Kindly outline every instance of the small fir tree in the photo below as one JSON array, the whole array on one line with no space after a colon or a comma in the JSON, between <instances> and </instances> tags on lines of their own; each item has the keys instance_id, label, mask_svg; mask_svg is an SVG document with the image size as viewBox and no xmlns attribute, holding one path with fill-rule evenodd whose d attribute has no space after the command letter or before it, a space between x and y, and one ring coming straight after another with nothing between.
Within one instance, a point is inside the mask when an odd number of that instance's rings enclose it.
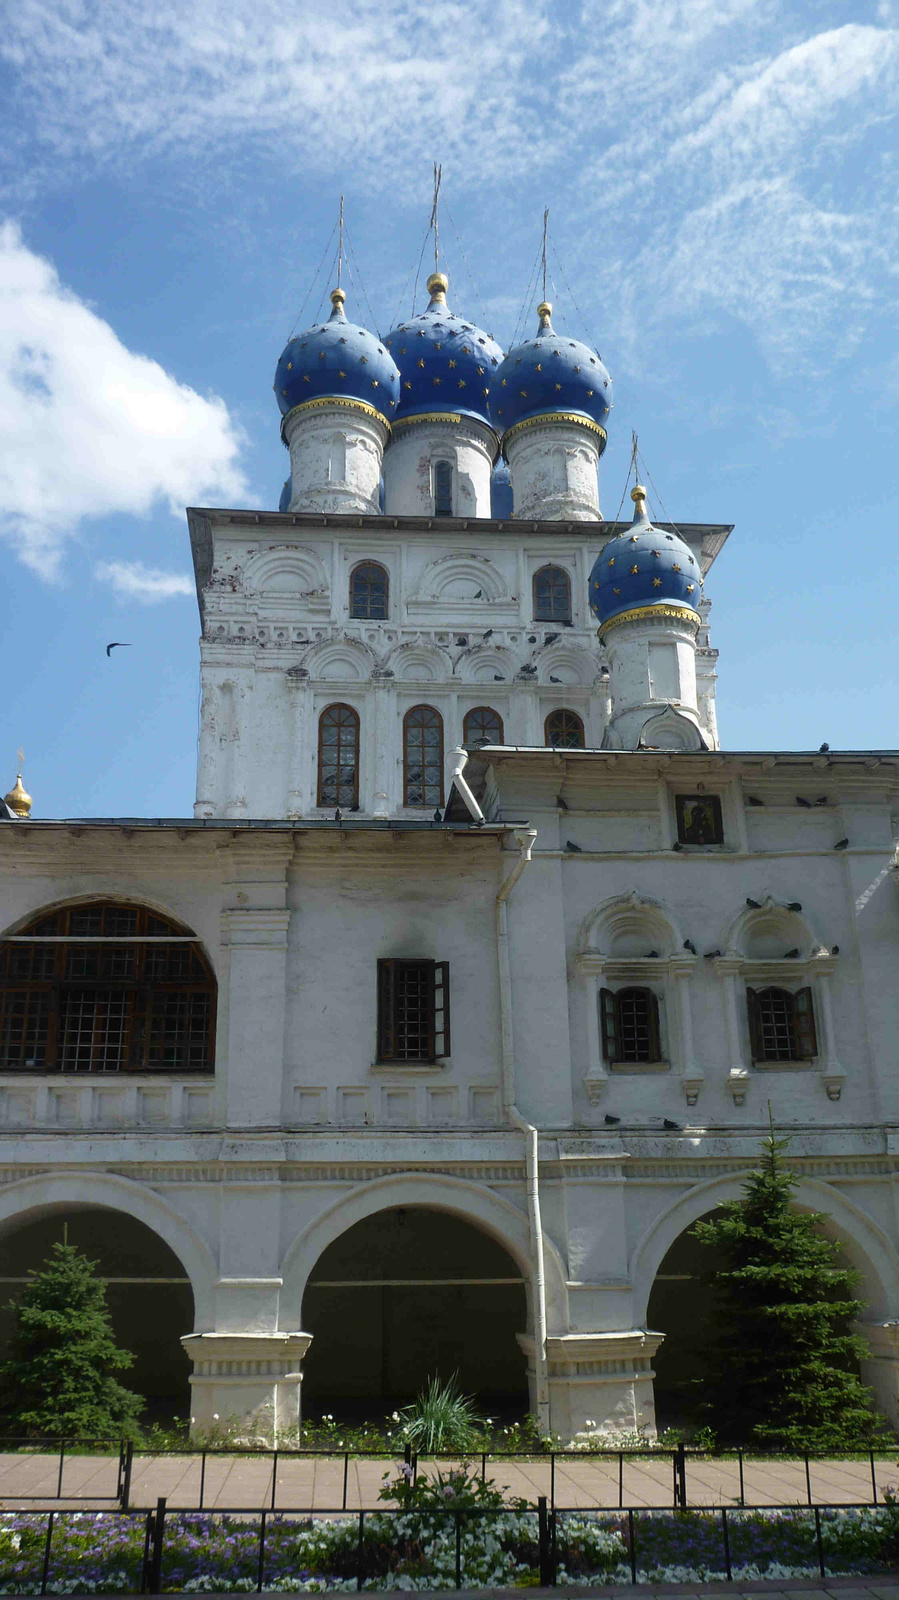
<instances>
[{"instance_id":1,"label":"small fir tree","mask_svg":"<svg viewBox=\"0 0 899 1600\"><path fill-rule=\"evenodd\" d=\"M857 1447L886 1430L872 1409L871 1395L857 1376L857 1362L866 1352L864 1341L851 1332L851 1324L864 1307L854 1294L859 1274L839 1264L839 1248L819 1232L824 1215L792 1209L797 1180L782 1162L789 1140L775 1139L773 1122L760 1165L743 1186L743 1199L720 1204L715 1220L696 1223L694 1233L701 1243L718 1248L719 1264L704 1277L715 1295L720 1330L703 1385L713 1428L722 1442L801 1451Z\"/></svg>"},{"instance_id":2,"label":"small fir tree","mask_svg":"<svg viewBox=\"0 0 899 1600\"><path fill-rule=\"evenodd\" d=\"M32 1277L20 1301L10 1304L15 1324L8 1358L0 1367L0 1413L5 1431L28 1437L133 1439L139 1436L138 1419L143 1400L118 1382L113 1374L131 1366L135 1357L115 1344L106 1297L106 1282L96 1275L96 1265L66 1241L54 1244L49 1259Z\"/></svg>"}]
</instances>

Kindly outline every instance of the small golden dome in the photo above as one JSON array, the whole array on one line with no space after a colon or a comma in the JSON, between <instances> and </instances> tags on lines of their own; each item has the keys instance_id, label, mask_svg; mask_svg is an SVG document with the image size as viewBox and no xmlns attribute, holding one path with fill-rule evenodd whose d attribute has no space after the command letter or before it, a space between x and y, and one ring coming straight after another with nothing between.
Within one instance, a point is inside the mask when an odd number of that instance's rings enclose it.
<instances>
[{"instance_id":1,"label":"small golden dome","mask_svg":"<svg viewBox=\"0 0 899 1600\"><path fill-rule=\"evenodd\" d=\"M345 291L338 287L333 290L330 295L331 302L335 309L339 306L344 306L346 299Z\"/></svg>"},{"instance_id":2,"label":"small golden dome","mask_svg":"<svg viewBox=\"0 0 899 1600\"><path fill-rule=\"evenodd\" d=\"M429 276L427 283L427 287L432 303L446 304L446 294L448 287L448 277L442 272L436 271Z\"/></svg>"},{"instance_id":3,"label":"small golden dome","mask_svg":"<svg viewBox=\"0 0 899 1600\"><path fill-rule=\"evenodd\" d=\"M30 815L32 804L32 798L25 790L22 784L21 772L18 772L15 785L12 790L5 795L4 799L6 804L18 818L27 819Z\"/></svg>"},{"instance_id":4,"label":"small golden dome","mask_svg":"<svg viewBox=\"0 0 899 1600\"><path fill-rule=\"evenodd\" d=\"M645 511L645 504L647 496L647 492L645 487L637 484L631 492L631 498L637 508L638 513Z\"/></svg>"},{"instance_id":5,"label":"small golden dome","mask_svg":"<svg viewBox=\"0 0 899 1600\"><path fill-rule=\"evenodd\" d=\"M549 327L553 307L551 303L544 301L537 308L541 329Z\"/></svg>"}]
</instances>

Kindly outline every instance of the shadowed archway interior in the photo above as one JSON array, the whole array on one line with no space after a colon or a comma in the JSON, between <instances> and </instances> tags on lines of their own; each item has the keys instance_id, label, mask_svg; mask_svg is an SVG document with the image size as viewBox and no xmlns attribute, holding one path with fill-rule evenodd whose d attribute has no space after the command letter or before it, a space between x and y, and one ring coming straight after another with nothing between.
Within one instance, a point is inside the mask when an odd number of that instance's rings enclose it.
<instances>
[{"instance_id":1,"label":"shadowed archway interior","mask_svg":"<svg viewBox=\"0 0 899 1600\"><path fill-rule=\"evenodd\" d=\"M31 1272L40 1270L55 1243L63 1241L65 1227L68 1242L97 1264L100 1275L108 1281L107 1300L117 1344L136 1356L132 1367L117 1374L119 1381L145 1398L145 1419L162 1423L190 1416L189 1361L179 1340L192 1330L194 1319L193 1293L183 1265L171 1249L144 1223L108 1208L67 1208L50 1211L21 1224L9 1223L0 1237L0 1360L7 1351L12 1325L8 1304L22 1293Z\"/></svg>"},{"instance_id":2,"label":"shadowed archway interior","mask_svg":"<svg viewBox=\"0 0 899 1600\"><path fill-rule=\"evenodd\" d=\"M355 1224L323 1251L312 1273L303 1300L303 1329L314 1336L304 1367L303 1395L306 1414L337 1408L360 1415L380 1415L413 1398L435 1373L443 1380L458 1372L461 1387L491 1413L521 1411L528 1405L524 1357L515 1337L527 1328L526 1290L519 1266L497 1242L476 1227L444 1211L413 1207L384 1210Z\"/></svg>"}]
</instances>

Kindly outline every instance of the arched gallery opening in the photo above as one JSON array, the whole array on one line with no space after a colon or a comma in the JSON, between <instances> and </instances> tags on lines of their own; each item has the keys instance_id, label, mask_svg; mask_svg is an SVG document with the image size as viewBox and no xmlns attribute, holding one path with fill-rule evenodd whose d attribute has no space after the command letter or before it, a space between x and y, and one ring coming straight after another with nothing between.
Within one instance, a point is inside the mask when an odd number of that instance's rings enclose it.
<instances>
[{"instance_id":1,"label":"arched gallery opening","mask_svg":"<svg viewBox=\"0 0 899 1600\"><path fill-rule=\"evenodd\" d=\"M702 1281L702 1275L714 1270L720 1252L692 1237L692 1228L679 1235L662 1260L649 1298L646 1327L666 1335L653 1363L656 1374L654 1386L657 1425L660 1431L667 1427L698 1427L710 1422L702 1408L704 1375L708 1351L718 1338L719 1326L711 1287ZM841 1247L841 1266L858 1265L848 1258L834 1229L828 1224L823 1231ZM867 1298L864 1281L857 1290L860 1300ZM698 1220L710 1220L716 1215L713 1209Z\"/></svg>"},{"instance_id":2,"label":"arched gallery opening","mask_svg":"<svg viewBox=\"0 0 899 1600\"><path fill-rule=\"evenodd\" d=\"M190 1416L189 1361L179 1340L193 1329L194 1316L193 1293L184 1267L172 1250L147 1226L125 1214L104 1208L65 1206L19 1223L11 1219L0 1234L0 1360L7 1353L13 1320L6 1306L23 1292L31 1272L39 1270L51 1254L52 1245L64 1239L97 1264L99 1275L107 1281L107 1301L117 1344L135 1355L133 1366L116 1374L119 1381L145 1398L145 1420L165 1423Z\"/></svg>"},{"instance_id":3,"label":"arched gallery opening","mask_svg":"<svg viewBox=\"0 0 899 1600\"><path fill-rule=\"evenodd\" d=\"M475 1226L447 1212L419 1207L383 1210L355 1224L323 1251L312 1273L303 1300L303 1329L314 1337L304 1362L303 1403L307 1416L333 1410L347 1415L378 1418L413 1399L435 1374L445 1381L457 1372L462 1391L477 1398L478 1406L490 1416L519 1415L528 1407L525 1361L516 1336L527 1329L526 1289L519 1266L501 1245Z\"/></svg>"}]
</instances>

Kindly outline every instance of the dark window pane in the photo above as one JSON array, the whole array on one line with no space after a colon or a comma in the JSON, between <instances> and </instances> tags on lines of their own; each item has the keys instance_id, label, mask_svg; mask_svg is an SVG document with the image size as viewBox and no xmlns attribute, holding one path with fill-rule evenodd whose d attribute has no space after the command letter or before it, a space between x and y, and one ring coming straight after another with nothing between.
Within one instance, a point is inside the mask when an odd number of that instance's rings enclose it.
<instances>
[{"instance_id":1,"label":"dark window pane","mask_svg":"<svg viewBox=\"0 0 899 1600\"><path fill-rule=\"evenodd\" d=\"M797 1058L794 1024L794 997L789 992L774 988L758 991L757 1000L762 1060L789 1060Z\"/></svg>"},{"instance_id":2,"label":"dark window pane","mask_svg":"<svg viewBox=\"0 0 899 1600\"><path fill-rule=\"evenodd\" d=\"M554 621L565 622L571 620L571 590L569 577L565 570L554 566L546 566L535 573L533 581L533 609L534 619L538 621Z\"/></svg>"},{"instance_id":3,"label":"dark window pane","mask_svg":"<svg viewBox=\"0 0 899 1600\"><path fill-rule=\"evenodd\" d=\"M563 748L585 748L585 738L583 722L577 714L567 709L560 709L549 714L545 723L545 737L547 746Z\"/></svg>"},{"instance_id":4,"label":"dark window pane","mask_svg":"<svg viewBox=\"0 0 899 1600\"><path fill-rule=\"evenodd\" d=\"M486 743L493 744L502 744L504 739L503 721L500 715L489 707L476 707L465 715L463 726L463 743L468 744Z\"/></svg>"},{"instance_id":5,"label":"dark window pane","mask_svg":"<svg viewBox=\"0 0 899 1600\"><path fill-rule=\"evenodd\" d=\"M318 804L327 807L352 806L358 803L358 763L359 721L356 712L345 704L336 704L323 711L319 720L319 779Z\"/></svg>"},{"instance_id":6,"label":"dark window pane","mask_svg":"<svg viewBox=\"0 0 899 1600\"><path fill-rule=\"evenodd\" d=\"M434 467L434 508L436 516L453 516L452 494L453 482L453 474L452 465L446 461L438 461Z\"/></svg>"},{"instance_id":7,"label":"dark window pane","mask_svg":"<svg viewBox=\"0 0 899 1600\"><path fill-rule=\"evenodd\" d=\"M432 706L416 706L408 712L404 720L404 805L443 806L443 728L441 716Z\"/></svg>"},{"instance_id":8,"label":"dark window pane","mask_svg":"<svg viewBox=\"0 0 899 1600\"><path fill-rule=\"evenodd\" d=\"M50 1014L50 992L0 990L0 1068L39 1069L45 1064Z\"/></svg>"},{"instance_id":9,"label":"dark window pane","mask_svg":"<svg viewBox=\"0 0 899 1600\"><path fill-rule=\"evenodd\" d=\"M386 620L388 613L388 576L385 568L376 563L361 563L354 568L350 580L350 616L357 619L374 620Z\"/></svg>"}]
</instances>

